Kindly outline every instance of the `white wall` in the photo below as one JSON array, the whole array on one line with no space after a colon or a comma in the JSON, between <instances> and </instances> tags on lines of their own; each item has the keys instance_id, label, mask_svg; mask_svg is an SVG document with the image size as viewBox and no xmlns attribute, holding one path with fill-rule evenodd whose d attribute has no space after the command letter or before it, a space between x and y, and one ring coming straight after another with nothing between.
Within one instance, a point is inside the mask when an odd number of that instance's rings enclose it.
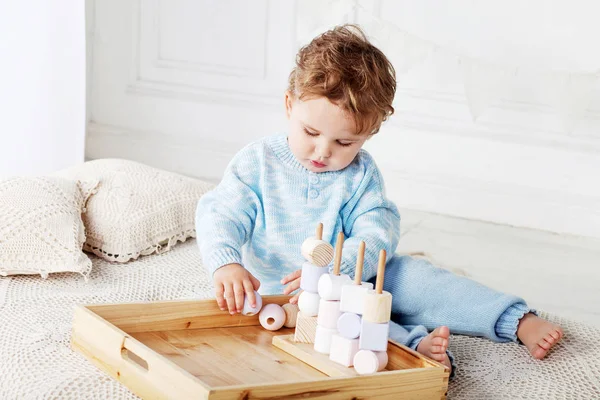
<instances>
[{"instance_id":1,"label":"white wall","mask_svg":"<svg viewBox=\"0 0 600 400\"><path fill-rule=\"evenodd\" d=\"M282 97L288 74L302 37L324 14L334 23L345 22L321 8L326 2L312 0L290 1L219 2L210 0L132 1L104 0L94 2L93 63L87 157L125 157L198 177L218 179L231 156L247 142L286 128ZM404 207L533 228L600 237L600 187L597 176L600 169L600 102L598 89L578 128L566 134L556 113L543 94L533 91L536 76L523 76L521 86L506 96L474 123L468 111L460 66L433 58L399 78L399 88L395 104L397 113L368 145L384 173L390 197ZM499 63L508 59L523 65L563 69L600 69L600 59L593 40L600 36L600 26L592 24L599 7L593 2L550 2L539 0L524 5L516 0L494 3L463 0L450 3L439 0L360 0L364 9L413 33L467 55ZM373 38L384 50L395 44L380 37ZM348 20L365 23L364 15L353 13Z\"/></svg>"},{"instance_id":2,"label":"white wall","mask_svg":"<svg viewBox=\"0 0 600 400\"><path fill-rule=\"evenodd\" d=\"M63 0L49 2L45 0L30 0L26 1L0 1L0 139L0 176L44 174L83 161L85 132L85 22L84 3L79 0Z\"/></svg>"}]
</instances>

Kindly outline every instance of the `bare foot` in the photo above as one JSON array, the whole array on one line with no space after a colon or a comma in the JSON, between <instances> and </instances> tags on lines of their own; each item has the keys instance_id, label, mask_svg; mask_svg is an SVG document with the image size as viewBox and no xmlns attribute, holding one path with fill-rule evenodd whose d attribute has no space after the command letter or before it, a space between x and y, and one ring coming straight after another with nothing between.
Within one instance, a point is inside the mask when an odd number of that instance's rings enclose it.
<instances>
[{"instance_id":1,"label":"bare foot","mask_svg":"<svg viewBox=\"0 0 600 400\"><path fill-rule=\"evenodd\" d=\"M541 359L545 357L550 349L559 342L563 335L563 331L560 327L549 322L531 313L527 313L520 321L517 330L517 337L528 349L533 357L537 359Z\"/></svg>"},{"instance_id":2,"label":"bare foot","mask_svg":"<svg viewBox=\"0 0 600 400\"><path fill-rule=\"evenodd\" d=\"M452 367L446 352L449 344L449 334L450 336L449 328L445 326L440 326L424 338L421 341L417 347L418 352L439 362L447 366L451 371Z\"/></svg>"}]
</instances>

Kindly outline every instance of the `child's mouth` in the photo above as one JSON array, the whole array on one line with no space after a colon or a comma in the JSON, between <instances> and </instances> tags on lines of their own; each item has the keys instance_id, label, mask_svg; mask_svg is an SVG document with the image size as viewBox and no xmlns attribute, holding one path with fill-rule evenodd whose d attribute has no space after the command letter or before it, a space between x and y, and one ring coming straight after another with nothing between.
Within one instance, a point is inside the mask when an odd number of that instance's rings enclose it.
<instances>
[{"instance_id":1,"label":"child's mouth","mask_svg":"<svg viewBox=\"0 0 600 400\"><path fill-rule=\"evenodd\" d=\"M326 167L326 164L320 163L316 161L312 160L310 161L313 166L317 168L321 168Z\"/></svg>"}]
</instances>

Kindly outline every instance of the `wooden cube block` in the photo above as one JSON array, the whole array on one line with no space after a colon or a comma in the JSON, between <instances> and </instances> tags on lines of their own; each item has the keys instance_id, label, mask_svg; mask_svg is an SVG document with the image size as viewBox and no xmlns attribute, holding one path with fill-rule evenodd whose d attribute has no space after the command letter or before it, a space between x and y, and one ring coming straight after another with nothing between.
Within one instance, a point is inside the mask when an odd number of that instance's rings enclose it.
<instances>
[{"instance_id":1,"label":"wooden cube block","mask_svg":"<svg viewBox=\"0 0 600 400\"><path fill-rule=\"evenodd\" d=\"M352 284L352 281L348 275L342 274L338 275L332 274L327 274L321 276L318 283L318 292L321 297L326 300L340 300L341 294L341 288L345 285Z\"/></svg>"},{"instance_id":2,"label":"wooden cube block","mask_svg":"<svg viewBox=\"0 0 600 400\"><path fill-rule=\"evenodd\" d=\"M327 266L333 259L333 255L334 251L332 246L328 243L315 237L310 237L304 241L301 247L301 253L308 262L321 267Z\"/></svg>"},{"instance_id":3,"label":"wooden cube block","mask_svg":"<svg viewBox=\"0 0 600 400\"><path fill-rule=\"evenodd\" d=\"M355 355L359 350L359 339L348 339L337 334L334 334L331 339L330 356L330 360L350 368L353 365Z\"/></svg>"},{"instance_id":4,"label":"wooden cube block","mask_svg":"<svg viewBox=\"0 0 600 400\"><path fill-rule=\"evenodd\" d=\"M362 321L360 339L359 345L360 349L376 351L386 351L387 349L389 333L389 322L381 324L366 321L363 316Z\"/></svg>"},{"instance_id":5,"label":"wooden cube block","mask_svg":"<svg viewBox=\"0 0 600 400\"><path fill-rule=\"evenodd\" d=\"M357 314L351 313L344 313L338 318L337 325L337 329L340 335L348 339L354 339L359 337L360 335L362 325L361 321L361 317Z\"/></svg>"},{"instance_id":6,"label":"wooden cube block","mask_svg":"<svg viewBox=\"0 0 600 400\"><path fill-rule=\"evenodd\" d=\"M337 323L339 318L341 314L339 309L340 305L340 301L330 301L321 299L319 303L318 318L318 325L326 328L333 329L337 329Z\"/></svg>"},{"instance_id":7,"label":"wooden cube block","mask_svg":"<svg viewBox=\"0 0 600 400\"><path fill-rule=\"evenodd\" d=\"M356 353L353 361L356 372L361 375L370 374L383 370L386 366L388 362L388 356L387 351L377 352L372 351L368 350L361 350Z\"/></svg>"},{"instance_id":8,"label":"wooden cube block","mask_svg":"<svg viewBox=\"0 0 600 400\"><path fill-rule=\"evenodd\" d=\"M320 298L318 294L306 291L303 291L300 295L298 299L298 304L299 310L307 316L317 316L319 307Z\"/></svg>"},{"instance_id":9,"label":"wooden cube block","mask_svg":"<svg viewBox=\"0 0 600 400\"><path fill-rule=\"evenodd\" d=\"M363 282L359 285L353 284L344 285L341 289L340 306L340 311L363 315L364 306L365 296L368 291L373 289L373 284L369 282Z\"/></svg>"},{"instance_id":10,"label":"wooden cube block","mask_svg":"<svg viewBox=\"0 0 600 400\"><path fill-rule=\"evenodd\" d=\"M315 334L314 347L315 351L324 354L329 354L330 350L332 336L337 333L336 329L327 328L317 325Z\"/></svg>"},{"instance_id":11,"label":"wooden cube block","mask_svg":"<svg viewBox=\"0 0 600 400\"><path fill-rule=\"evenodd\" d=\"M306 316L300 311L297 316L295 333L294 336L294 341L302 343L314 343L316 330L317 326L317 316Z\"/></svg>"},{"instance_id":12,"label":"wooden cube block","mask_svg":"<svg viewBox=\"0 0 600 400\"><path fill-rule=\"evenodd\" d=\"M328 268L319 266L307 262L302 265L302 272L301 277L300 286L302 290L311 292L318 293L318 286L319 278L324 274L328 273Z\"/></svg>"},{"instance_id":13,"label":"wooden cube block","mask_svg":"<svg viewBox=\"0 0 600 400\"><path fill-rule=\"evenodd\" d=\"M363 320L374 323L385 323L390 321L392 305L392 295L388 292L384 291L379 295L375 291L371 290L365 294L364 301L364 305Z\"/></svg>"}]
</instances>

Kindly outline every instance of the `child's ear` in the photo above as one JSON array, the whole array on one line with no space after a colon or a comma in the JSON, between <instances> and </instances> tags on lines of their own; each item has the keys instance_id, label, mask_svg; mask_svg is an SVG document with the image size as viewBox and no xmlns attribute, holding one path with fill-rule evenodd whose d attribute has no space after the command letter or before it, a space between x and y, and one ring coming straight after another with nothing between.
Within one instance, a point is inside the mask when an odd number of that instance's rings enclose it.
<instances>
[{"instance_id":1,"label":"child's ear","mask_svg":"<svg viewBox=\"0 0 600 400\"><path fill-rule=\"evenodd\" d=\"M286 90L284 99L285 103L286 113L288 120L291 116L291 114L293 102L293 95L290 91L287 91Z\"/></svg>"}]
</instances>

